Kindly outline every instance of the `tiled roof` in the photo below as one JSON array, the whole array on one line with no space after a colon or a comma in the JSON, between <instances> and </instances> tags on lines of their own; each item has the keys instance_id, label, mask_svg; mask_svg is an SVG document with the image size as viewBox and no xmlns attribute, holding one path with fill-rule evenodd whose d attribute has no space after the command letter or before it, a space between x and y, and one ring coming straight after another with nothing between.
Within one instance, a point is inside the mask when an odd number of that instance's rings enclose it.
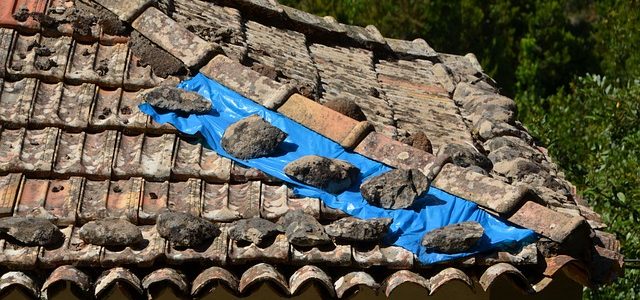
<instances>
[{"instance_id":1,"label":"tiled roof","mask_svg":"<svg viewBox=\"0 0 640 300\"><path fill-rule=\"evenodd\" d=\"M560 269L584 286L611 282L623 267L617 238L601 230L607 226L576 194L573 186L515 118L515 102L498 94L493 81L483 73L475 57L437 53L422 39L407 41L384 38L374 26L360 27L341 24L330 17L320 17L280 5L273 0L216 1L182 0L169 1L131 0L7 0L0 4L0 172L0 216L31 216L50 219L66 236L62 245L30 247L0 239L1 290L19 284L36 295L58 281L71 281L89 295L98 296L116 281L126 282L140 293L155 283L168 281L186 294L200 295L207 285L217 280L240 294L259 281L272 281L286 294L294 294L306 280L314 280L338 297L362 284L388 294L403 281L414 282L432 292L453 279L488 289L496 277L507 274L528 292L541 291ZM162 84L175 84L177 77L164 78L152 55L163 63L200 72L248 98L277 111L356 152L396 168L417 168L427 174L438 188L477 203L487 211L541 234L541 240L521 249L485 254L434 266L422 266L410 251L394 246L337 244L322 248L297 248L281 234L269 246L240 245L228 237L229 222L244 218L260 217L274 221L290 210L302 210L327 224L347 215L325 206L319 199L296 199L287 186L259 171L243 167L202 146L197 137L184 135L169 125L159 125L138 109L140 91ZM189 213L221 224L221 234L212 243L197 249L175 247L159 235L154 225L157 215L165 209ZM108 217L126 218L141 228L146 245L114 249L83 243L77 231L85 222ZM321 105L336 99L355 100L368 119L361 123ZM490 161L491 168L481 168L447 151L449 144L459 144ZM406 144L406 137L424 132L433 145L433 154ZM122 19L125 31L113 33L115 16ZM173 74L184 79L183 71Z\"/></svg>"}]
</instances>

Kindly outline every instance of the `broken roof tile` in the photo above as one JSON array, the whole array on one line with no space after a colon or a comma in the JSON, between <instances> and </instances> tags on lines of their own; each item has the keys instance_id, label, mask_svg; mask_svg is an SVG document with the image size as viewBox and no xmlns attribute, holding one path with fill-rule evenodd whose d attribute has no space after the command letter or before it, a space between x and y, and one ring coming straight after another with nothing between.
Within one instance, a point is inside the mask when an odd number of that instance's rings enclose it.
<instances>
[{"instance_id":1,"label":"broken roof tile","mask_svg":"<svg viewBox=\"0 0 640 300\"><path fill-rule=\"evenodd\" d=\"M524 199L528 190L523 187L515 187L498 180L489 177L479 173L474 172L452 164L446 164L435 179L432 184L436 187L452 194L474 202L501 214L508 214L514 210Z\"/></svg>"},{"instance_id":2,"label":"broken roof tile","mask_svg":"<svg viewBox=\"0 0 640 300\"><path fill-rule=\"evenodd\" d=\"M133 21L132 26L150 40L180 60L189 67L198 67L206 63L206 60L211 58L215 50L216 46L208 42L197 36L155 8L151 7L143 12L140 16Z\"/></svg>"}]
</instances>

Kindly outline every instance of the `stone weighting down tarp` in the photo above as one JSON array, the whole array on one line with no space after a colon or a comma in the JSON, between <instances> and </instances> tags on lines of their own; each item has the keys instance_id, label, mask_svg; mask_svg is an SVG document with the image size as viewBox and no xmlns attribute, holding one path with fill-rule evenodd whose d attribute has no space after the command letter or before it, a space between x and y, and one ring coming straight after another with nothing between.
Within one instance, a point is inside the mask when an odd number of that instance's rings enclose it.
<instances>
[{"instance_id":1,"label":"stone weighting down tarp","mask_svg":"<svg viewBox=\"0 0 640 300\"><path fill-rule=\"evenodd\" d=\"M149 115L158 123L170 123L183 133L190 134L200 133L204 138L206 145L221 155L247 166L256 168L285 182L294 189L296 195L321 199L329 207L341 210L348 214L361 219L380 218L390 218L394 219L382 243L402 247L416 254L422 264L431 264L459 258L479 253L520 246L536 239L536 235L532 231L516 227L483 211L474 203L455 196L433 187L409 209L389 210L370 205L360 194L359 187L368 177L379 175L392 169L388 166L347 150L338 144L299 124L246 98L201 74L178 84L179 88L196 92L211 101L213 108L208 114L200 115L193 114L186 116L167 111L158 110L147 103L140 104L141 111ZM221 137L228 126L244 118L256 114L288 134L278 153L274 156L245 160L236 159L227 153L221 146ZM305 155L315 155L344 160L360 169L359 179L349 190L337 195L329 193L317 188L305 185L287 176L284 172L285 165ZM446 254L429 251L420 243L424 234L439 227L459 223L466 221L476 221L484 227L484 235L477 245L468 252L453 254Z\"/></svg>"}]
</instances>

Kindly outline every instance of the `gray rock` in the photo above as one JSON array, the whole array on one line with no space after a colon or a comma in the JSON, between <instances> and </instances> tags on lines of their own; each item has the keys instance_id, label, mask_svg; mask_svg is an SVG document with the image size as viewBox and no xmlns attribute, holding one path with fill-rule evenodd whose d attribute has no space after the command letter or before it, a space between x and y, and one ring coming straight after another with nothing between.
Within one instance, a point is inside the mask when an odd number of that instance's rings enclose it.
<instances>
[{"instance_id":1,"label":"gray rock","mask_svg":"<svg viewBox=\"0 0 640 300\"><path fill-rule=\"evenodd\" d=\"M245 219L239 220L233 223L233 227L230 229L229 234L232 239L238 241L249 242L257 245L261 245L265 241L282 231L280 227L273 222L260 218L252 218L250 219Z\"/></svg>"},{"instance_id":2,"label":"gray rock","mask_svg":"<svg viewBox=\"0 0 640 300\"><path fill-rule=\"evenodd\" d=\"M438 156L442 155L446 155L450 156L453 163L461 167L468 167L473 165L478 166L486 170L491 170L492 166L492 162L483 154L479 152L473 147L469 145L459 144L446 144L440 148L438 152Z\"/></svg>"},{"instance_id":3,"label":"gray rock","mask_svg":"<svg viewBox=\"0 0 640 300\"><path fill-rule=\"evenodd\" d=\"M80 238L87 243L102 246L126 246L138 244L143 240L142 232L137 226L123 219L111 218L87 222L79 231Z\"/></svg>"},{"instance_id":4,"label":"gray rock","mask_svg":"<svg viewBox=\"0 0 640 300\"><path fill-rule=\"evenodd\" d=\"M183 247L193 247L201 245L211 240L220 234L220 232L216 225L204 219L193 216L189 214L177 212L166 212L161 214L157 217L156 224L157 229L160 236L172 242L174 246Z\"/></svg>"},{"instance_id":5,"label":"gray rock","mask_svg":"<svg viewBox=\"0 0 640 300\"><path fill-rule=\"evenodd\" d=\"M383 237L392 221L392 218L378 218L365 220L352 217L346 217L338 220L330 224L325 226L325 232L330 236L336 238L336 240L350 242L373 242L378 241Z\"/></svg>"},{"instance_id":6,"label":"gray rock","mask_svg":"<svg viewBox=\"0 0 640 300\"><path fill-rule=\"evenodd\" d=\"M484 233L484 229L478 222L468 221L439 228L431 231L423 236L422 243L426 248L437 252L451 254L467 251L476 245Z\"/></svg>"},{"instance_id":7,"label":"gray rock","mask_svg":"<svg viewBox=\"0 0 640 300\"><path fill-rule=\"evenodd\" d=\"M430 183L428 179L423 173L418 170L406 170L396 169L370 179L366 181L361 185L360 190L364 198L373 205L388 209L400 209L410 207L414 202L418 198L428 191Z\"/></svg>"},{"instance_id":8,"label":"gray rock","mask_svg":"<svg viewBox=\"0 0 640 300\"><path fill-rule=\"evenodd\" d=\"M193 113L201 114L209 112L212 108L211 102L197 93L170 86L159 86L149 91L142 94L142 99L153 106L158 108L186 113L188 114Z\"/></svg>"},{"instance_id":9,"label":"gray rock","mask_svg":"<svg viewBox=\"0 0 640 300\"><path fill-rule=\"evenodd\" d=\"M309 155L298 159L286 165L284 170L287 175L305 184L320 188L331 193L340 193L348 188L354 183L359 171L357 168L345 161L327 158L313 155Z\"/></svg>"},{"instance_id":10,"label":"gray rock","mask_svg":"<svg viewBox=\"0 0 640 300\"><path fill-rule=\"evenodd\" d=\"M44 219L25 217L9 217L0 219L0 233L8 235L19 242L29 246L42 246L54 244L61 241L63 239L63 235L55 225L48 220Z\"/></svg>"},{"instance_id":11,"label":"gray rock","mask_svg":"<svg viewBox=\"0 0 640 300\"><path fill-rule=\"evenodd\" d=\"M252 115L231 125L226 129L221 142L224 149L230 154L237 158L245 160L246 159L256 158L270 155L275 152L280 144L288 135L276 127L270 124L257 115Z\"/></svg>"},{"instance_id":12,"label":"gray rock","mask_svg":"<svg viewBox=\"0 0 640 300\"><path fill-rule=\"evenodd\" d=\"M285 235L290 243L295 246L310 247L323 245L331 243L332 241L325 231L323 226L312 216L306 214L300 210L294 210L288 212L279 220L278 224L282 225L285 229Z\"/></svg>"}]
</instances>

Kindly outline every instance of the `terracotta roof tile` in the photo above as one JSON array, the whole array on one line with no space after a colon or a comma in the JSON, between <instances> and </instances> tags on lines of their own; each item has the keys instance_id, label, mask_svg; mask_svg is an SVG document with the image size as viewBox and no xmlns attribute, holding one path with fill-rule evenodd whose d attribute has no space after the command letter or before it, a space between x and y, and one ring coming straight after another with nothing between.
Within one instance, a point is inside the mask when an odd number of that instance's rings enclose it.
<instances>
[{"instance_id":1,"label":"terracotta roof tile","mask_svg":"<svg viewBox=\"0 0 640 300\"><path fill-rule=\"evenodd\" d=\"M4 217L12 214L13 209L17 196L20 192L20 189L22 178L21 174L15 173L11 174L0 176L0 216Z\"/></svg>"},{"instance_id":2,"label":"terracotta roof tile","mask_svg":"<svg viewBox=\"0 0 640 300\"><path fill-rule=\"evenodd\" d=\"M21 27L25 29L33 31L38 29L40 24L30 16L26 16L24 19L15 17L17 12L24 11L32 13L43 13L45 9L47 2L46 0L7 0L0 8L0 26L5 27Z\"/></svg>"},{"instance_id":3,"label":"terracotta roof tile","mask_svg":"<svg viewBox=\"0 0 640 300\"><path fill-rule=\"evenodd\" d=\"M126 44L104 45L97 42L85 44L85 43L75 42L71 52L69 64L65 75L65 79L72 83L83 82L94 83L104 87L109 87L116 88L123 86L123 78L127 60L128 48Z\"/></svg>"},{"instance_id":4,"label":"terracotta roof tile","mask_svg":"<svg viewBox=\"0 0 640 300\"><path fill-rule=\"evenodd\" d=\"M16 78L29 77L35 77L49 81L60 81L63 79L72 41L71 37L63 36L57 38L42 36L40 34L30 35L17 34L14 40L13 54L7 63L7 70L8 74Z\"/></svg>"},{"instance_id":5,"label":"terracotta roof tile","mask_svg":"<svg viewBox=\"0 0 640 300\"><path fill-rule=\"evenodd\" d=\"M313 247L309 249L305 249L291 245L291 263L295 265L299 265L322 264L328 266L352 266L352 245L346 245L334 244L318 247Z\"/></svg>"},{"instance_id":6,"label":"terracotta roof tile","mask_svg":"<svg viewBox=\"0 0 640 300\"><path fill-rule=\"evenodd\" d=\"M187 30L183 27L157 9L152 7L147 9L137 18L131 23L132 27L136 29L153 42L182 61L187 67L197 67L205 64L207 59L211 58L214 50L215 46L209 43Z\"/></svg>"},{"instance_id":7,"label":"terracotta roof tile","mask_svg":"<svg viewBox=\"0 0 640 300\"><path fill-rule=\"evenodd\" d=\"M33 78L25 78L17 81L11 81L5 80L3 83L2 94L0 97L0 119L4 124L4 125L13 127L24 126L28 123L36 86L37 80Z\"/></svg>"}]
</instances>

